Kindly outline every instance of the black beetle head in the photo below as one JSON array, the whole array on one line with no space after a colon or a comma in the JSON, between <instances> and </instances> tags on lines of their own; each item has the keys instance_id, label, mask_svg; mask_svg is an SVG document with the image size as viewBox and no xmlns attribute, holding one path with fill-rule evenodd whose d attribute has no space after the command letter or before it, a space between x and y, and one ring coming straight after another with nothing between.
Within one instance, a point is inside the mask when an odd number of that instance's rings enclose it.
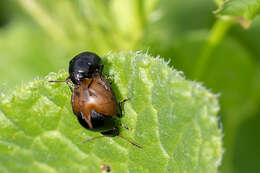
<instances>
[{"instance_id":1,"label":"black beetle head","mask_svg":"<svg viewBox=\"0 0 260 173\"><path fill-rule=\"evenodd\" d=\"M92 78L94 74L100 73L101 64L100 63L101 60L99 56L94 53L88 52L84 52L77 55L70 61L69 68L69 76L71 80L73 83L78 85L80 84L80 80L84 78Z\"/></svg>"}]
</instances>

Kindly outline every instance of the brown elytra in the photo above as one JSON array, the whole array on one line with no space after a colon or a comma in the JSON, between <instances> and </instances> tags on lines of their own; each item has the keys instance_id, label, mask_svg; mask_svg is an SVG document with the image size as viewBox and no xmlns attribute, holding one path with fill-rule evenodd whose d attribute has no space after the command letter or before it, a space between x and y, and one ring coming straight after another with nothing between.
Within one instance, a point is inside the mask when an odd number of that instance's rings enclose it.
<instances>
[{"instance_id":1,"label":"brown elytra","mask_svg":"<svg viewBox=\"0 0 260 173\"><path fill-rule=\"evenodd\" d=\"M108 116L115 117L117 116L118 108L115 95L111 87L110 83L106 81L103 77L97 74L92 78L86 78L82 79L80 85L74 88L73 93L71 99L72 108L75 115L79 115L80 111L83 115L85 120L90 128L93 128L91 121L91 111L93 110L101 114Z\"/></svg>"}]
</instances>

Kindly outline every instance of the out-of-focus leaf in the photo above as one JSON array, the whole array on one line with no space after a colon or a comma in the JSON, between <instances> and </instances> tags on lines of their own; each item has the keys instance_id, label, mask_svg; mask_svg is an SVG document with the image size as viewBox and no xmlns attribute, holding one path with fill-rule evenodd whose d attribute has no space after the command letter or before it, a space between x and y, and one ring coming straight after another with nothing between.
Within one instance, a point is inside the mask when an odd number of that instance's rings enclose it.
<instances>
[{"instance_id":1,"label":"out-of-focus leaf","mask_svg":"<svg viewBox=\"0 0 260 173\"><path fill-rule=\"evenodd\" d=\"M260 13L260 1L258 0L226 0L228 1L224 1L224 2L216 12L216 14L222 17L231 17L238 21L243 27L248 28L255 17L256 15Z\"/></svg>"},{"instance_id":2,"label":"out-of-focus leaf","mask_svg":"<svg viewBox=\"0 0 260 173\"><path fill-rule=\"evenodd\" d=\"M237 132L236 139L234 147L235 152L234 153L233 163L234 165L234 172L238 173L242 173L247 172L254 173L259 172L260 168L259 161L260 163L260 157L259 159L260 151L260 147L259 149L260 143L260 132L259 134L260 128L259 124L260 120L260 112L258 111L256 115L248 120L242 123L240 127ZM241 158L246 158L248 159L243 159L241 162Z\"/></svg>"},{"instance_id":3,"label":"out-of-focus leaf","mask_svg":"<svg viewBox=\"0 0 260 173\"><path fill-rule=\"evenodd\" d=\"M158 5L158 10L153 14L155 19L149 26L146 33L145 32L145 37L142 41L142 48L145 49L148 47L150 52L155 56L159 54L165 57L169 58L175 56L170 52L167 50L172 49L172 46L176 44L176 41L180 39L186 32L190 32L192 30L205 29L209 29L215 20L215 16L211 13L216 7L214 2L206 0L192 0L190 1L161 1Z\"/></svg>"},{"instance_id":4,"label":"out-of-focus leaf","mask_svg":"<svg viewBox=\"0 0 260 173\"><path fill-rule=\"evenodd\" d=\"M254 56L255 60L260 61L260 51L259 47L260 43L260 39L256 36L260 35L260 16L257 16L254 20L254 21L248 30L244 30L244 29L238 26L236 26L232 27L232 30L230 30L230 36L231 34L233 38L234 37L245 47L246 47L249 52Z\"/></svg>"},{"instance_id":5,"label":"out-of-focus leaf","mask_svg":"<svg viewBox=\"0 0 260 173\"><path fill-rule=\"evenodd\" d=\"M81 47L85 46L88 50L92 50L96 52L105 53L111 50L128 50L135 49L139 44L140 40L142 40L147 23L149 23L149 17L156 5L158 0L153 0L149 2L126 0L97 0L59 1L55 2L48 0L41 0L37 1L31 0L23 1L25 0L17 0L26 13L30 15L39 26L55 40L67 48L78 46ZM64 10L68 15L64 15Z\"/></svg>"},{"instance_id":6,"label":"out-of-focus leaf","mask_svg":"<svg viewBox=\"0 0 260 173\"><path fill-rule=\"evenodd\" d=\"M9 5L11 4L8 4L8 1L1 1L0 4L0 27L2 27L9 22L11 14L10 15L10 10Z\"/></svg>"},{"instance_id":7,"label":"out-of-focus leaf","mask_svg":"<svg viewBox=\"0 0 260 173\"><path fill-rule=\"evenodd\" d=\"M64 67L67 63L65 58L69 58L68 55L67 50L63 50L60 46L56 44L51 40L47 38L40 30L29 22L19 20L15 20L11 23L5 27L0 30L0 73L2 74L0 77L0 83L7 83L9 87L14 85L19 84L23 81L27 81L30 80L36 76L43 76L49 73L50 70L57 70Z\"/></svg>"},{"instance_id":8,"label":"out-of-focus leaf","mask_svg":"<svg viewBox=\"0 0 260 173\"><path fill-rule=\"evenodd\" d=\"M36 80L16 89L9 95L2 94L0 104L1 111L0 116L0 170L12 172L100 172L100 166L105 163L115 172L190 172L216 172L220 163L222 152L221 132L218 126L217 114L219 107L215 96L209 92L199 84L185 80L181 73L171 68L161 59L138 53L119 53L103 57L105 72L114 77L113 87L116 92L117 98L131 98L125 105L124 116L121 122L129 127L129 131L121 129L121 135L133 140L145 149L141 150L118 138L105 138L84 144L80 142L90 137L98 134L86 130L80 126L71 110L70 99L70 91L65 84L58 84L48 83L48 80L65 79L68 73L50 74L44 79Z\"/></svg>"}]
</instances>

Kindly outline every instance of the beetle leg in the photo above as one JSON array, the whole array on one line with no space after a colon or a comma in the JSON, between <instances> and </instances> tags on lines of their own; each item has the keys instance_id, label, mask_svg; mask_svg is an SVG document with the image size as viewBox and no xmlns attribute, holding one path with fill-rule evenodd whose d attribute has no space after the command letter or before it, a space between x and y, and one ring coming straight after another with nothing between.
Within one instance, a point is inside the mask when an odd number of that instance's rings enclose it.
<instances>
[{"instance_id":1,"label":"beetle leg","mask_svg":"<svg viewBox=\"0 0 260 173\"><path fill-rule=\"evenodd\" d=\"M129 130L129 128L125 125L120 123L119 126L123 127L124 129Z\"/></svg>"},{"instance_id":2,"label":"beetle leg","mask_svg":"<svg viewBox=\"0 0 260 173\"><path fill-rule=\"evenodd\" d=\"M99 65L99 70L98 72L101 76L102 74L102 73L104 65L102 64Z\"/></svg>"},{"instance_id":3,"label":"beetle leg","mask_svg":"<svg viewBox=\"0 0 260 173\"><path fill-rule=\"evenodd\" d=\"M106 76L102 76L105 80L110 79L112 79L112 76L108 75L104 75Z\"/></svg>"},{"instance_id":4,"label":"beetle leg","mask_svg":"<svg viewBox=\"0 0 260 173\"><path fill-rule=\"evenodd\" d=\"M100 133L103 134L105 136L114 137L119 135L119 131L118 127L116 127L112 128L112 129L108 131L102 132Z\"/></svg>"},{"instance_id":5,"label":"beetle leg","mask_svg":"<svg viewBox=\"0 0 260 173\"><path fill-rule=\"evenodd\" d=\"M105 80L110 79L112 79L112 76L104 76L104 78ZM113 82L111 81L107 81L111 86Z\"/></svg>"},{"instance_id":6,"label":"beetle leg","mask_svg":"<svg viewBox=\"0 0 260 173\"><path fill-rule=\"evenodd\" d=\"M83 141L84 142L80 142L83 144L87 142L88 142L101 138L108 137L106 136L96 136L94 137L93 137Z\"/></svg>"},{"instance_id":7,"label":"beetle leg","mask_svg":"<svg viewBox=\"0 0 260 173\"><path fill-rule=\"evenodd\" d=\"M118 117L122 117L122 104L129 99L127 98L124 99L119 102L119 112Z\"/></svg>"},{"instance_id":8,"label":"beetle leg","mask_svg":"<svg viewBox=\"0 0 260 173\"><path fill-rule=\"evenodd\" d=\"M91 78L91 80L89 84L88 83L88 88L90 88L90 87L93 82L93 78Z\"/></svg>"},{"instance_id":9,"label":"beetle leg","mask_svg":"<svg viewBox=\"0 0 260 173\"><path fill-rule=\"evenodd\" d=\"M101 132L101 134L103 134L105 136L114 137L116 136L122 139L136 147L140 149L144 149L143 148L142 146L138 145L132 141L120 135L119 136L119 131L118 127L114 127L114 128L110 130L105 132ZM99 136L98 138L100 138Z\"/></svg>"},{"instance_id":10,"label":"beetle leg","mask_svg":"<svg viewBox=\"0 0 260 173\"><path fill-rule=\"evenodd\" d=\"M111 75L106 75L102 76L102 78L110 83L111 86L113 82L114 75L113 74ZM112 80L112 81L111 82L111 80Z\"/></svg>"},{"instance_id":11,"label":"beetle leg","mask_svg":"<svg viewBox=\"0 0 260 173\"><path fill-rule=\"evenodd\" d=\"M70 86L69 82L71 81L70 78L71 77L67 77L65 81L67 85L71 91L72 92L73 92L73 88Z\"/></svg>"},{"instance_id":12,"label":"beetle leg","mask_svg":"<svg viewBox=\"0 0 260 173\"><path fill-rule=\"evenodd\" d=\"M140 149L144 149L142 146L138 145L132 141L122 136L118 135L117 136L124 140L128 142L134 146Z\"/></svg>"}]
</instances>

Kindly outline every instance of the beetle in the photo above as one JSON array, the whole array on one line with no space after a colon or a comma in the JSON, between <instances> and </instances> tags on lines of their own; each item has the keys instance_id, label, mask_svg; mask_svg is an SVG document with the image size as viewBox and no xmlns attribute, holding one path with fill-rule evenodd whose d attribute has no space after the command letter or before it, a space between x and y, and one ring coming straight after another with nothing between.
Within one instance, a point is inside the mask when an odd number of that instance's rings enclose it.
<instances>
[{"instance_id":1,"label":"beetle","mask_svg":"<svg viewBox=\"0 0 260 173\"><path fill-rule=\"evenodd\" d=\"M102 71L104 66L101 62L101 58L97 54L90 52L82 52L74 57L69 64L69 75L65 81L48 81L51 82L66 82L68 86L72 92L71 101L72 109L77 118L79 123L85 128L92 131L99 132L104 136L98 136L87 140L83 142L87 142L99 138L108 136L113 137L117 136L127 141L138 148L143 149L142 147L138 145L124 137L119 134L118 124L116 123L116 119L122 117L122 104L128 99L124 99L117 103L116 98L110 83L107 80L108 77L102 75ZM72 81L73 87L70 84Z\"/></svg>"}]
</instances>

